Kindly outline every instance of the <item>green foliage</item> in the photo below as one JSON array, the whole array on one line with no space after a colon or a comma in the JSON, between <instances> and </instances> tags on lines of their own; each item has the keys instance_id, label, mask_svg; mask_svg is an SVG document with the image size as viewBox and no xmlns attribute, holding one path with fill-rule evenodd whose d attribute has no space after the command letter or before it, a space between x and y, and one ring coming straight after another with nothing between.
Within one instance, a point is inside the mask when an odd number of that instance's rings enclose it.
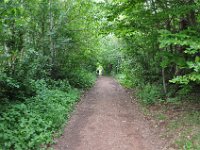
<instances>
[{"instance_id":1,"label":"green foliage","mask_svg":"<svg viewBox=\"0 0 200 150\"><path fill-rule=\"evenodd\" d=\"M94 26L98 27L99 23L93 16L99 11L94 7L94 3L88 0L75 2L71 0L67 1L60 1L55 2L51 0L49 1L32 0L24 2L24 1L17 0L15 1L0 1L0 8L1 15L0 22L0 40L1 38L0 47L0 76L1 92L0 96L4 98L16 100L17 99L24 99L28 97L35 96L36 92L32 83L32 82L43 79L48 80L70 80L71 77L76 81L76 77L72 77L73 72L77 70L88 70L91 72L95 71L97 59L97 53L96 49L98 49L99 41L97 30L88 30ZM89 76L84 71L76 73L83 73L78 80L84 83L78 83L81 87L89 86Z\"/></svg>"},{"instance_id":2,"label":"green foliage","mask_svg":"<svg viewBox=\"0 0 200 150\"><path fill-rule=\"evenodd\" d=\"M69 76L69 83L73 86L79 88L88 88L92 86L95 82L96 81L96 77L95 74L83 69L78 69L76 70L71 72Z\"/></svg>"},{"instance_id":3,"label":"green foliage","mask_svg":"<svg viewBox=\"0 0 200 150\"><path fill-rule=\"evenodd\" d=\"M161 88L159 86L153 85L152 85L148 83L149 84L147 84L139 90L138 95L139 100L144 104L153 104L160 101L158 100L162 97L161 92Z\"/></svg>"},{"instance_id":4,"label":"green foliage","mask_svg":"<svg viewBox=\"0 0 200 150\"><path fill-rule=\"evenodd\" d=\"M181 76L178 76L171 80L169 81L173 83L185 84L187 85L187 84L192 81L198 83L200 83L200 74L198 73L193 73L185 75Z\"/></svg>"},{"instance_id":5,"label":"green foliage","mask_svg":"<svg viewBox=\"0 0 200 150\"><path fill-rule=\"evenodd\" d=\"M94 2L87 0L83 1L79 0L75 1L71 0L60 0L56 1L50 0L31 0L27 1L15 0L4 0L0 2L0 94L0 149L41 149L42 145L50 142L55 131L61 127L67 118L79 95L78 91L74 89L75 87L82 88L87 88L93 85L96 77L91 72L95 72L97 60L97 51L99 44L98 30L99 23L94 16L99 12L94 6ZM97 29L91 30L95 26Z\"/></svg>"},{"instance_id":6,"label":"green foliage","mask_svg":"<svg viewBox=\"0 0 200 150\"><path fill-rule=\"evenodd\" d=\"M37 0L23 1L17 0L15 1L0 1L0 8L1 15L0 22L0 87L0 133L0 149L40 149L41 144L46 144L52 140L52 135L65 121L79 95L78 91L73 89L75 86L79 88L84 88L92 86L95 80L95 75L89 72L95 71L95 67L97 60L95 48L98 44L98 39L95 31L86 30L94 25L98 26L97 22L92 18L94 13L91 8L95 9L90 1L77 1L75 4L72 0L66 1L43 1ZM88 21L83 21L85 17ZM85 68L88 68L88 72Z\"/></svg>"},{"instance_id":7,"label":"green foliage","mask_svg":"<svg viewBox=\"0 0 200 150\"><path fill-rule=\"evenodd\" d=\"M72 88L71 85L70 85L68 80L56 80L58 81L53 80L49 80L48 83L50 89L58 89L65 92L69 92L71 89Z\"/></svg>"},{"instance_id":8,"label":"green foliage","mask_svg":"<svg viewBox=\"0 0 200 150\"><path fill-rule=\"evenodd\" d=\"M67 93L58 89L48 90L46 87L39 92L37 96L27 100L23 103L19 103L7 104L8 106L5 105L3 110L1 110L0 121L1 122L0 127L0 132L4 134L0 134L0 147L4 149L14 149L18 150L25 149L40 149L41 145L51 142L53 137L53 133L60 128L68 117L75 103L79 97L79 92L74 89L70 89ZM36 82L38 91L42 88L39 86L45 87L44 82L38 81L40 82Z\"/></svg>"},{"instance_id":9,"label":"green foliage","mask_svg":"<svg viewBox=\"0 0 200 150\"><path fill-rule=\"evenodd\" d=\"M122 55L121 51L119 50L123 47L123 43L121 39L116 37L114 34L110 34L104 37L100 40L100 49L98 55L98 59L101 65L102 63L104 70L104 74L110 75L112 74L119 73L121 69Z\"/></svg>"},{"instance_id":10,"label":"green foliage","mask_svg":"<svg viewBox=\"0 0 200 150\"><path fill-rule=\"evenodd\" d=\"M156 84L163 84L162 88L166 96L170 95L174 98L183 85L190 87L191 86L194 88L199 86L200 80L199 75L200 47L199 37L200 39L199 28L200 16L198 12L199 1L181 1L177 0L171 1L134 1L125 0L122 2L119 0L115 0L104 3L107 15L107 31L113 33L124 42L123 47L121 46L122 59L121 68L122 74L126 74L126 77L130 77L128 81L131 81L133 86L140 86L144 87L145 83Z\"/></svg>"},{"instance_id":11,"label":"green foliage","mask_svg":"<svg viewBox=\"0 0 200 150\"><path fill-rule=\"evenodd\" d=\"M14 92L18 91L19 87L20 87L20 83L16 81L16 80L12 78L7 76L5 73L1 73L0 76L0 98L4 98L8 96L11 96Z\"/></svg>"},{"instance_id":12,"label":"green foliage","mask_svg":"<svg viewBox=\"0 0 200 150\"><path fill-rule=\"evenodd\" d=\"M165 61L165 67L169 66L171 62L175 64L181 69L190 69L190 72L185 73L185 75L179 76L174 77L170 82L174 83L183 84L190 84L188 83L192 81L198 83L199 83L200 79L199 72L200 74L200 64L196 58L199 56L192 58L195 54L199 53L199 46L198 35L195 35L192 30L189 29L175 34L173 34L168 31L162 31L160 37L160 47L163 48L167 48L165 47L176 45L182 46L186 47L184 49L185 56L187 53L187 57L191 56L191 59L187 60L186 60L184 55L177 54L173 54L169 52L168 59L168 61ZM163 56L166 57L166 55Z\"/></svg>"},{"instance_id":13,"label":"green foliage","mask_svg":"<svg viewBox=\"0 0 200 150\"><path fill-rule=\"evenodd\" d=\"M117 79L120 83L121 84L125 87L128 88L132 88L133 87L133 83L131 79L130 81L130 77L129 79L125 74L117 74L116 77Z\"/></svg>"}]
</instances>

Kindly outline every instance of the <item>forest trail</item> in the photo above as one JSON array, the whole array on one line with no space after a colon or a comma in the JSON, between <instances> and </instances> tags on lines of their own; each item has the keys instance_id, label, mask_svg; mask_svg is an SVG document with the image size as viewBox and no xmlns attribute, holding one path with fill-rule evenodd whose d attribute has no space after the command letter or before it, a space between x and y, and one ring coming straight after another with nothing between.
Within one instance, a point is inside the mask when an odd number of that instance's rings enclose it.
<instances>
[{"instance_id":1,"label":"forest trail","mask_svg":"<svg viewBox=\"0 0 200 150\"><path fill-rule=\"evenodd\" d=\"M63 134L60 138L56 140L56 144L52 147L56 150L164 150L163 146L165 144L158 136L147 120L145 120L143 115L139 110L136 102L132 101L129 94L113 79L109 77L100 77L97 81L95 86L90 90L86 94L78 105L67 125Z\"/></svg>"}]
</instances>

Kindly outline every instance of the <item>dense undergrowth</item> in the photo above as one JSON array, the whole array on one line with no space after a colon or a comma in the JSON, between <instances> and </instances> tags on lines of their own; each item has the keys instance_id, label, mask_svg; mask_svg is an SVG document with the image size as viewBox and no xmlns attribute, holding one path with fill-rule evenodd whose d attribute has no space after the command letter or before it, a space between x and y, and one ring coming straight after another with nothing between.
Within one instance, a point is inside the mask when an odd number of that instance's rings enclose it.
<instances>
[{"instance_id":1,"label":"dense undergrowth","mask_svg":"<svg viewBox=\"0 0 200 150\"><path fill-rule=\"evenodd\" d=\"M46 147L47 143L51 142L56 132L59 131L69 116L82 91L90 87L94 84L96 78L94 73L96 69L98 46L99 40L97 35L97 31L83 29L87 28L91 28L95 25L97 28L98 22L93 16L98 13L92 1L84 1L60 0L56 1L50 0L32 0L28 1L14 0L4 0L0 2L0 77L0 149L11 149L22 150L41 149ZM87 17L87 20L82 19Z\"/></svg>"},{"instance_id":2,"label":"dense undergrowth","mask_svg":"<svg viewBox=\"0 0 200 150\"><path fill-rule=\"evenodd\" d=\"M71 87L69 83L65 80L53 81L54 80L48 81L49 85L46 80L39 80L34 82L34 87L36 94L34 97L27 98L22 101L16 101L11 102L7 99L1 100L0 111L0 149L14 149L18 150L25 149L38 149L45 148L47 144L52 142L54 135L64 124L69 117L70 113L73 109L74 105L78 100L80 96L81 91L75 88ZM92 86L95 80L95 75L88 73L87 75L86 73L81 75L77 81L82 88L87 88Z\"/></svg>"},{"instance_id":3,"label":"dense undergrowth","mask_svg":"<svg viewBox=\"0 0 200 150\"><path fill-rule=\"evenodd\" d=\"M162 94L162 89L161 85L154 85L149 83L145 84L143 83L139 84L135 83L138 82L133 80L135 79L128 76L125 74L119 74L115 76L118 80L124 87L129 88L133 88L137 91L136 93L139 101L143 104L148 105L157 103L162 102L162 98L164 98L164 94Z\"/></svg>"}]
</instances>

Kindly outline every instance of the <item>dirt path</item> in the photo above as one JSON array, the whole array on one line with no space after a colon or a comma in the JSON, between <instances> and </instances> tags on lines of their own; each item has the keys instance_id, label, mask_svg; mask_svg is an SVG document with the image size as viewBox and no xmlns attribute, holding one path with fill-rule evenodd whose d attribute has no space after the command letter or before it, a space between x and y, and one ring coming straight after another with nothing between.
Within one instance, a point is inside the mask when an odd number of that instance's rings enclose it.
<instances>
[{"instance_id":1,"label":"dirt path","mask_svg":"<svg viewBox=\"0 0 200 150\"><path fill-rule=\"evenodd\" d=\"M114 80L108 77L102 77L98 79L96 84L85 96L78 105L67 126L66 126L64 134L57 140L55 146L54 144L54 149L59 150L160 150L165 149L161 146L166 144L155 135L155 133L150 126L147 120L145 120L143 115L139 111L136 103L131 101L129 94Z\"/></svg>"}]
</instances>

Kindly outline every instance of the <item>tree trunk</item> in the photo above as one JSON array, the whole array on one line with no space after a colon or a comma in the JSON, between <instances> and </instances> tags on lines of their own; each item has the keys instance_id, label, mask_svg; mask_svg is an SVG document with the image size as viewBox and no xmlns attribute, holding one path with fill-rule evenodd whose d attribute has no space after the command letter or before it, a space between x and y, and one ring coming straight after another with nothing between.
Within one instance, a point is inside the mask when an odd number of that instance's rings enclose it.
<instances>
[{"instance_id":1,"label":"tree trunk","mask_svg":"<svg viewBox=\"0 0 200 150\"><path fill-rule=\"evenodd\" d=\"M167 91L165 77L165 70L166 69L162 68L162 73L163 85L163 89L165 94L167 94Z\"/></svg>"},{"instance_id":2,"label":"tree trunk","mask_svg":"<svg viewBox=\"0 0 200 150\"><path fill-rule=\"evenodd\" d=\"M50 10L49 8L50 13L49 11L50 19L50 47L51 61L51 65L54 65L55 59L55 47L52 32L53 34L53 28L54 24L53 20L54 22L53 18L52 5L52 0L49 0L49 4Z\"/></svg>"}]
</instances>

